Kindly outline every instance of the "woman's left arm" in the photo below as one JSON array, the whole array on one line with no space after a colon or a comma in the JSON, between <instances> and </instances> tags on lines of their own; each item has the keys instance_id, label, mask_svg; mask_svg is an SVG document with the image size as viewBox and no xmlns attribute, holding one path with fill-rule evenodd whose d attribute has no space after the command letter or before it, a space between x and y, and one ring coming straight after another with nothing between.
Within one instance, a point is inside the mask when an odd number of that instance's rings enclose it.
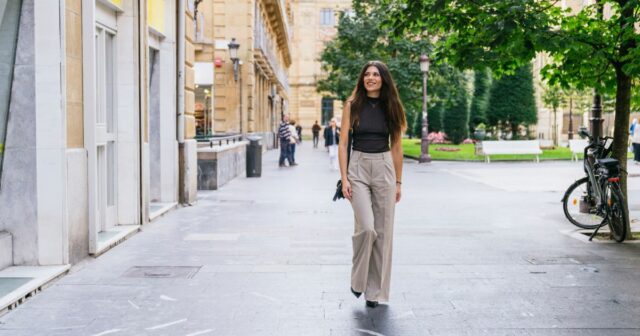
<instances>
[{"instance_id":1,"label":"woman's left arm","mask_svg":"<svg viewBox=\"0 0 640 336\"><path fill-rule=\"evenodd\" d=\"M403 166L403 153L402 142L401 138L391 145L391 153L395 172L396 178L396 203L400 201L401 195L402 172Z\"/></svg>"}]
</instances>

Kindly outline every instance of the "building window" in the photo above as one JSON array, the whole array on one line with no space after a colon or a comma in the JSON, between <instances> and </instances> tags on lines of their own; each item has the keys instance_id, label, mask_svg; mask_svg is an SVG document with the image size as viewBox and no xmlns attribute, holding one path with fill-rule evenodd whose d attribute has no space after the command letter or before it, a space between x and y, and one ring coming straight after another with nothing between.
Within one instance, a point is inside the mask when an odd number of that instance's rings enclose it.
<instances>
[{"instance_id":1,"label":"building window","mask_svg":"<svg viewBox=\"0 0 640 336\"><path fill-rule=\"evenodd\" d=\"M333 10L330 8L324 8L322 9L321 10L320 20L320 24L324 26L334 26L335 24L335 16Z\"/></svg>"},{"instance_id":2,"label":"building window","mask_svg":"<svg viewBox=\"0 0 640 336\"><path fill-rule=\"evenodd\" d=\"M328 125L332 117L333 119L334 113L333 107L334 105L334 99L325 97L322 98L321 108L322 112L322 116L321 120L323 125Z\"/></svg>"},{"instance_id":3,"label":"building window","mask_svg":"<svg viewBox=\"0 0 640 336\"><path fill-rule=\"evenodd\" d=\"M18 31L20 20L21 1L4 1L4 15L0 15L0 56L0 86L0 177L2 172L2 166L5 147L5 142L10 104L10 98L12 82Z\"/></svg>"},{"instance_id":4,"label":"building window","mask_svg":"<svg viewBox=\"0 0 640 336\"><path fill-rule=\"evenodd\" d=\"M212 92L212 85L196 84L195 91L195 108L196 130L196 135L202 137L211 136L213 133L213 127Z\"/></svg>"},{"instance_id":5,"label":"building window","mask_svg":"<svg viewBox=\"0 0 640 336\"><path fill-rule=\"evenodd\" d=\"M114 33L103 28L97 28L95 37L96 41L96 66L97 92L96 121L101 124L105 124L108 132L113 134L115 127L115 55L115 37Z\"/></svg>"},{"instance_id":6,"label":"building window","mask_svg":"<svg viewBox=\"0 0 640 336\"><path fill-rule=\"evenodd\" d=\"M97 152L98 170L99 180L107 182L103 186L106 190L100 189L100 192L106 194L106 206L110 208L115 206L116 200L116 154L117 149L116 138L117 130L116 109L117 105L116 94L116 37L113 31L101 26L97 26L95 32L96 60L96 114L95 118L97 127L105 130L104 137L105 145L100 145Z\"/></svg>"},{"instance_id":7,"label":"building window","mask_svg":"<svg viewBox=\"0 0 640 336\"><path fill-rule=\"evenodd\" d=\"M355 18L356 14L354 10L352 9L347 9L345 10L344 11L344 15L347 17L351 18Z\"/></svg>"}]
</instances>

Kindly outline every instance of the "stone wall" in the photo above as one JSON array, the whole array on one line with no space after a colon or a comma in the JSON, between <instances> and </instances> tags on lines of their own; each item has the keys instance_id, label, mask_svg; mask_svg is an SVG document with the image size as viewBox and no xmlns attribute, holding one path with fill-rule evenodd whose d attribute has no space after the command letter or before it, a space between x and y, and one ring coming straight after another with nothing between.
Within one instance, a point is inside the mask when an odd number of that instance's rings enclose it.
<instances>
[{"instance_id":1,"label":"stone wall","mask_svg":"<svg viewBox=\"0 0 640 336\"><path fill-rule=\"evenodd\" d=\"M88 209L88 195L87 158L87 151L83 148L81 149L68 149L66 154L67 156L67 173L66 175L68 207L67 214L69 237L69 263L74 264L87 257L89 253Z\"/></svg>"},{"instance_id":2,"label":"stone wall","mask_svg":"<svg viewBox=\"0 0 640 336\"><path fill-rule=\"evenodd\" d=\"M239 176L246 176L246 153L247 141L243 141L232 144L213 147L204 147L198 148L198 190L216 190L233 179Z\"/></svg>"},{"instance_id":3,"label":"stone wall","mask_svg":"<svg viewBox=\"0 0 640 336\"><path fill-rule=\"evenodd\" d=\"M34 0L25 0L23 3L17 44L12 88L4 158L4 164L0 189L0 229L12 233L14 246L13 259L14 264L31 265L36 265L38 258L37 225L37 173L35 140L36 136L36 114L34 101L35 91Z\"/></svg>"}]
</instances>

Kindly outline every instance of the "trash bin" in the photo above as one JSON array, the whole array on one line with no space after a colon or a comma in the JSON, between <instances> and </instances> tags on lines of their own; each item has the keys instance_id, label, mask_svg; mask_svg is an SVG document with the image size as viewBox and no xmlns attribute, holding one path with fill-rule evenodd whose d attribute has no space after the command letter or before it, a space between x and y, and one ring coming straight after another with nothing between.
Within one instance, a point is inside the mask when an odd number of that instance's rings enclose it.
<instances>
[{"instance_id":1,"label":"trash bin","mask_svg":"<svg viewBox=\"0 0 640 336\"><path fill-rule=\"evenodd\" d=\"M261 160L262 152L262 138L258 136L248 136L249 145L247 146L246 155L246 171L247 177L261 177L262 158Z\"/></svg>"}]
</instances>

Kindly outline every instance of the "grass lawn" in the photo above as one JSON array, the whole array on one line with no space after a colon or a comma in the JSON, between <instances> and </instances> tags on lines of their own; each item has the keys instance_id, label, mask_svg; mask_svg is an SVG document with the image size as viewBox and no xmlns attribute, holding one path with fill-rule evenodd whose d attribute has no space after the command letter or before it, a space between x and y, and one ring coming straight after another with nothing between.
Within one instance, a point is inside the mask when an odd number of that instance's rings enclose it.
<instances>
[{"instance_id":1,"label":"grass lawn","mask_svg":"<svg viewBox=\"0 0 640 336\"><path fill-rule=\"evenodd\" d=\"M474 144L455 145L449 144L430 144L429 149L432 160L468 161L483 161L486 159L481 155L475 155L474 150ZM571 160L571 152L568 148L560 147L553 149L543 150L543 154L540 155L540 160ZM403 139L404 155L418 159L420 155L420 139ZM531 161L535 160L535 155L491 155L491 161ZM451 152L439 150L441 148L454 148L460 150ZM583 157L580 153L579 158Z\"/></svg>"}]
</instances>

